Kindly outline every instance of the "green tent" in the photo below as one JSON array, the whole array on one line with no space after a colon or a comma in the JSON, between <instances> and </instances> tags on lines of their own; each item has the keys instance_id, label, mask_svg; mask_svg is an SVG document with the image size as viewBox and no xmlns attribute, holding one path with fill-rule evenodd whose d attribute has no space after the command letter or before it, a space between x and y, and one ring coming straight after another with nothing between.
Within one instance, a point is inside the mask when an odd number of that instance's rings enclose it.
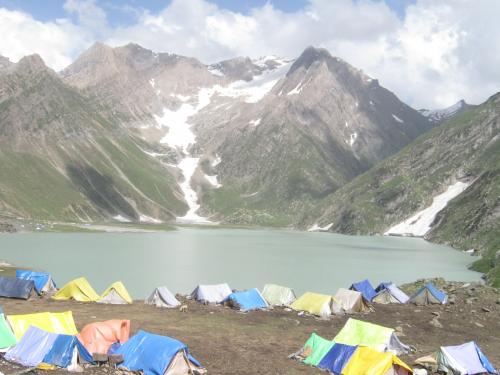
<instances>
[{"instance_id":1,"label":"green tent","mask_svg":"<svg viewBox=\"0 0 500 375\"><path fill-rule=\"evenodd\" d=\"M334 342L353 346L358 345L366 346L381 352L388 351L394 352L396 354L404 353L409 351L409 347L405 344L401 343L395 334L394 329L385 327L375 324L350 318L341 330L333 340Z\"/></svg>"},{"instance_id":2,"label":"green tent","mask_svg":"<svg viewBox=\"0 0 500 375\"><path fill-rule=\"evenodd\" d=\"M17 341L9 325L6 321L4 315L5 314L0 314L0 349L4 349L12 346L16 344Z\"/></svg>"},{"instance_id":3,"label":"green tent","mask_svg":"<svg viewBox=\"0 0 500 375\"><path fill-rule=\"evenodd\" d=\"M312 333L308 340L306 342L303 347L303 352L308 354L303 362L310 365L317 366L322 359L330 350L333 346L334 342L323 338L315 333Z\"/></svg>"}]
</instances>

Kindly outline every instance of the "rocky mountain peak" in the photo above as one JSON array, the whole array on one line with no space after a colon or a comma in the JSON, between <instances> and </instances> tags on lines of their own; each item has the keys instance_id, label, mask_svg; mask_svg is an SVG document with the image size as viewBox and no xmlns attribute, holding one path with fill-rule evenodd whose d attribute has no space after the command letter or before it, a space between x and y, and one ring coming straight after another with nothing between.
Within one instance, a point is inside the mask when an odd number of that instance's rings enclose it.
<instances>
[{"instance_id":1,"label":"rocky mountain peak","mask_svg":"<svg viewBox=\"0 0 500 375\"><path fill-rule=\"evenodd\" d=\"M37 54L27 56L23 57L17 64L15 64L16 71L28 74L35 73L43 71L52 71L45 64L42 58Z\"/></svg>"},{"instance_id":2,"label":"rocky mountain peak","mask_svg":"<svg viewBox=\"0 0 500 375\"><path fill-rule=\"evenodd\" d=\"M14 65L9 59L10 58L5 57L0 55L0 71L9 69L11 67Z\"/></svg>"},{"instance_id":3,"label":"rocky mountain peak","mask_svg":"<svg viewBox=\"0 0 500 375\"><path fill-rule=\"evenodd\" d=\"M437 109L433 110L425 109L420 109L419 111L423 116L427 117L430 122L434 124L438 124L445 121L450 118L458 114L473 108L476 106L468 104L464 99L458 100L458 102L451 106L443 109Z\"/></svg>"}]
</instances>

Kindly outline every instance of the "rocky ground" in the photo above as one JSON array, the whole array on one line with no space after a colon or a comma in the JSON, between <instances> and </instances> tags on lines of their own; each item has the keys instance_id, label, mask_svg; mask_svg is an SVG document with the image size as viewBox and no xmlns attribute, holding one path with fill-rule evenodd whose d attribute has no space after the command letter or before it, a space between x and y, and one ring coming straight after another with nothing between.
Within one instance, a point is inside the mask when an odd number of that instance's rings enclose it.
<instances>
[{"instance_id":1,"label":"rocky ground","mask_svg":"<svg viewBox=\"0 0 500 375\"><path fill-rule=\"evenodd\" d=\"M280 308L267 311L258 311L243 313L220 306L207 306L185 299L181 302L187 305L187 311L160 309L144 305L141 300L127 306L71 302L62 302L39 298L27 301L4 299L0 301L7 315L47 311L57 312L69 310L73 311L77 328L81 329L87 323L111 319L131 319L133 332L141 329L177 338L188 345L192 354L203 363L211 374L313 374L321 371L286 358L300 348L313 331L326 338L333 338L350 316L334 316L329 319L321 319ZM496 367L500 367L500 294L499 290L477 284L447 283L437 280L438 284L449 293L451 303L443 306L385 305L374 305L374 312L354 315L355 318L395 328L403 342L414 347L417 351L401 357L410 365L417 358L433 352L441 345L457 345L474 339ZM20 367L0 360L0 372L11 374L24 370ZM84 369L86 374L105 374L122 372L106 367ZM417 288L422 282L404 287L408 290ZM66 371L52 371L51 374L62 374Z\"/></svg>"}]
</instances>

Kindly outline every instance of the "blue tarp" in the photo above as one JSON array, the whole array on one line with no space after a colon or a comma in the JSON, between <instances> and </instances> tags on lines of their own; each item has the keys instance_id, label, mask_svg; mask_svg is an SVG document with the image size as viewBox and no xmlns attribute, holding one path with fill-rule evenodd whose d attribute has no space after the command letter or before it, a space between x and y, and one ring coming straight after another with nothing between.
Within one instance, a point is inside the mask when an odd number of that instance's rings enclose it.
<instances>
[{"instance_id":1,"label":"blue tarp","mask_svg":"<svg viewBox=\"0 0 500 375\"><path fill-rule=\"evenodd\" d=\"M72 335L58 334L54 342L50 351L44 356L43 362L60 367L65 368L70 366L74 350L75 346L76 347L82 360L89 363L94 363L91 354L86 349L76 336Z\"/></svg>"},{"instance_id":2,"label":"blue tarp","mask_svg":"<svg viewBox=\"0 0 500 375\"><path fill-rule=\"evenodd\" d=\"M47 283L51 280L50 274L41 272L37 272L26 270L16 270L16 278L26 280L31 280L34 282L35 288L39 295Z\"/></svg>"},{"instance_id":3,"label":"blue tarp","mask_svg":"<svg viewBox=\"0 0 500 375\"><path fill-rule=\"evenodd\" d=\"M473 342L480 360L483 366L489 373L494 374L498 374L498 372L489 361L485 355L482 352L478 345L474 342Z\"/></svg>"},{"instance_id":4,"label":"blue tarp","mask_svg":"<svg viewBox=\"0 0 500 375\"><path fill-rule=\"evenodd\" d=\"M349 289L361 292L365 300L371 302L373 298L377 294L375 290L368 280L366 278L365 280L355 283L354 282Z\"/></svg>"},{"instance_id":5,"label":"blue tarp","mask_svg":"<svg viewBox=\"0 0 500 375\"><path fill-rule=\"evenodd\" d=\"M352 355L357 348L357 346L345 345L336 343L325 355L319 363L317 367L330 372L336 375L340 375L343 369L347 364Z\"/></svg>"},{"instance_id":6,"label":"blue tarp","mask_svg":"<svg viewBox=\"0 0 500 375\"><path fill-rule=\"evenodd\" d=\"M58 335L58 334L48 332L31 325L22 338L15 346L8 350L5 356L5 359L29 367L35 367L42 363L45 356L50 350Z\"/></svg>"},{"instance_id":7,"label":"blue tarp","mask_svg":"<svg viewBox=\"0 0 500 375\"><path fill-rule=\"evenodd\" d=\"M122 355L125 361L119 366L132 371L143 371L145 375L163 375L174 357L181 350L185 351L187 356L191 362L200 367L199 362L189 355L187 346L181 342L175 339L150 333L141 330L126 342L118 349L116 350L116 354Z\"/></svg>"},{"instance_id":8,"label":"blue tarp","mask_svg":"<svg viewBox=\"0 0 500 375\"><path fill-rule=\"evenodd\" d=\"M0 297L27 299L29 298L34 288L34 282L31 280L24 280L15 278L5 277L0 277Z\"/></svg>"},{"instance_id":9,"label":"blue tarp","mask_svg":"<svg viewBox=\"0 0 500 375\"><path fill-rule=\"evenodd\" d=\"M232 301L237 304L241 311L246 311L268 307L267 303L258 290L258 289L254 288L246 291L239 292L235 292L229 295L227 299Z\"/></svg>"}]
</instances>

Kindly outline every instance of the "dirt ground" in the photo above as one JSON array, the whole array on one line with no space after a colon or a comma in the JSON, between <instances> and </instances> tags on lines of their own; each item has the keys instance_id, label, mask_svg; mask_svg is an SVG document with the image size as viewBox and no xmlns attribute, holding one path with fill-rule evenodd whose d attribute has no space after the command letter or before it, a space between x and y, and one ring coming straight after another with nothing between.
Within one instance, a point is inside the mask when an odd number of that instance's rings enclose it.
<instances>
[{"instance_id":1,"label":"dirt ground","mask_svg":"<svg viewBox=\"0 0 500 375\"><path fill-rule=\"evenodd\" d=\"M257 311L243 313L221 306L208 306L183 299L188 308L183 313L177 309L161 309L145 305L140 300L131 305L105 305L90 303L62 302L45 299L23 300L1 299L0 303L3 307L6 315L47 311L56 312L72 310L78 330L88 323L110 319L130 319L133 333L140 329L176 338L187 344L191 352L207 369L209 374L314 374L323 372L286 358L300 348L313 331L324 337L332 339L350 316L333 316L328 321L279 308L269 311ZM416 352L400 357L411 365L416 358L434 352L440 345L457 345L472 340L476 341L496 368L500 368L500 295L498 290L483 286L453 283L445 287L454 300L454 304L425 306L405 305L374 305L374 311L366 314L350 315L356 318L398 329L401 341L416 348ZM22 368L0 360L0 370L6 374L14 373ZM111 374L120 372L106 367L85 369L88 374ZM442 327L431 324L432 319L437 318ZM50 372L56 374L68 372L59 370Z\"/></svg>"}]
</instances>

